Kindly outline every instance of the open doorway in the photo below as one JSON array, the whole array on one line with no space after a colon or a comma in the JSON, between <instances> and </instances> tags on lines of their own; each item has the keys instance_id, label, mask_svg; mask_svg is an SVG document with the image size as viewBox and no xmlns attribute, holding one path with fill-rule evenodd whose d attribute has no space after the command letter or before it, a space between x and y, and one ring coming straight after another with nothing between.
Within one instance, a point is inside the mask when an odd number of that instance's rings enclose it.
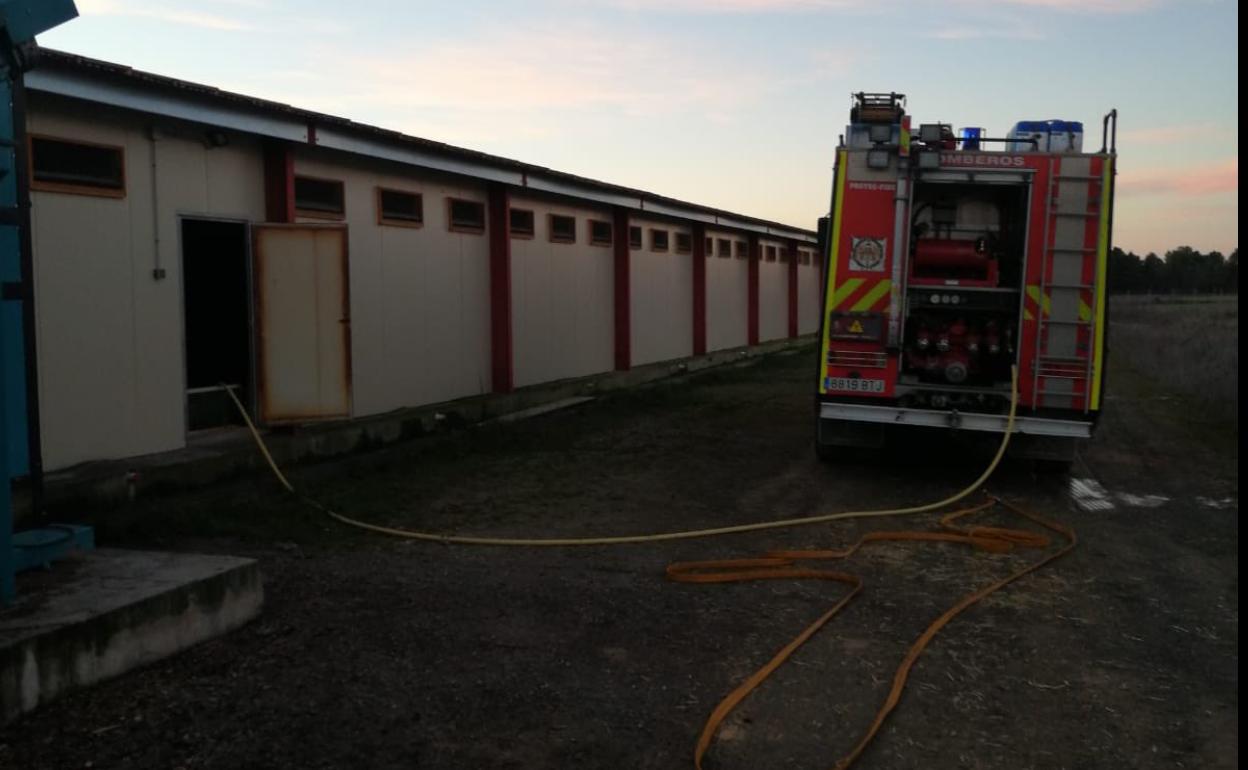
<instances>
[{"instance_id":1,"label":"open doorway","mask_svg":"<svg viewBox=\"0 0 1248 770\"><path fill-rule=\"evenodd\" d=\"M252 380L247 224L240 222L183 218L181 224L185 334L188 429L192 431L242 423L242 418L222 385L230 387L250 411Z\"/></svg>"}]
</instances>

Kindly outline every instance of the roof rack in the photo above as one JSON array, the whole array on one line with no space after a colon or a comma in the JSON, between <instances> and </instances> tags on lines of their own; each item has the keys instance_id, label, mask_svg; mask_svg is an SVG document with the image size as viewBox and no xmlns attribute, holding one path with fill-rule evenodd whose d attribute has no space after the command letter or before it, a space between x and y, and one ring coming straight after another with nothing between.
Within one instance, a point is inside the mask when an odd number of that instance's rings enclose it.
<instances>
[{"instance_id":1,"label":"roof rack","mask_svg":"<svg viewBox=\"0 0 1248 770\"><path fill-rule=\"evenodd\" d=\"M858 92L853 95L853 105L851 109L851 123L882 123L891 124L899 122L904 114L905 95L893 92L879 93Z\"/></svg>"}]
</instances>

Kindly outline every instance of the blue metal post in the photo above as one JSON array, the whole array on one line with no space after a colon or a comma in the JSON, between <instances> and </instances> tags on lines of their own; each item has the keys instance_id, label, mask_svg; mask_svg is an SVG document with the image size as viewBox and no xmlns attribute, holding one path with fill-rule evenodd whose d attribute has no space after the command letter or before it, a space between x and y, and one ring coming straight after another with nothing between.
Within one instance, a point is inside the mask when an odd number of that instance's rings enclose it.
<instances>
[{"instance_id":1,"label":"blue metal post","mask_svg":"<svg viewBox=\"0 0 1248 770\"><path fill-rule=\"evenodd\" d=\"M21 275L21 228L23 224L18 197L18 174L25 172L15 162L13 93L14 81L19 77L23 59L20 46L33 40L36 35L78 15L72 0L0 0L0 280L24 282L28 286L33 277ZM11 372L25 370L20 365L26 352L23 345L14 346L9 331L13 303L0 303L0 319L4 328L0 328L0 483L0 605L9 603L15 598L17 559L13 534L14 520L12 508L9 419L13 404L8 380ZM11 357L17 357L18 367L12 366ZM20 324L20 304L17 304L17 319Z\"/></svg>"},{"instance_id":2,"label":"blue metal post","mask_svg":"<svg viewBox=\"0 0 1248 770\"><path fill-rule=\"evenodd\" d=\"M11 476L9 458L9 433L7 427L8 397L4 373L0 370L0 483L0 591L0 604L9 604L15 597L16 556L13 541L14 522L12 509ZM16 214L17 190L14 159L12 93L14 71L5 61L3 76L0 80L0 176L0 212ZM20 260L17 220L15 215L12 219L0 219L0 271L7 274L9 266ZM0 328L0 367L6 368L10 353L4 331Z\"/></svg>"}]
</instances>

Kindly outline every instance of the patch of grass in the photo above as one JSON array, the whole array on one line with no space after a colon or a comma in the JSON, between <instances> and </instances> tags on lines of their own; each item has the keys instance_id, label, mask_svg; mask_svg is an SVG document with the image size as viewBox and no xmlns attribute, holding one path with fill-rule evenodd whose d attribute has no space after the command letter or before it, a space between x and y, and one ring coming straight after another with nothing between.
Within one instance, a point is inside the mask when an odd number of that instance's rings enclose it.
<instances>
[{"instance_id":1,"label":"patch of grass","mask_svg":"<svg viewBox=\"0 0 1248 770\"><path fill-rule=\"evenodd\" d=\"M1117 363L1151 382L1156 391L1176 397L1192 405L1204 415L1229 428L1238 434L1238 297L1188 297L1174 298L1114 297L1110 305L1109 345Z\"/></svg>"}]
</instances>

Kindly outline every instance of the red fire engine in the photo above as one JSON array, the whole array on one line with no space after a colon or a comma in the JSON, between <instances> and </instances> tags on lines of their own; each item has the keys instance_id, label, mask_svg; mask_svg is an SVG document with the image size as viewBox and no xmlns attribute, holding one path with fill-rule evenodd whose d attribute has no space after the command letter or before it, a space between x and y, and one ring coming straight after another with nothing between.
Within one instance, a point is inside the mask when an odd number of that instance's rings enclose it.
<instances>
[{"instance_id":1,"label":"red fire engine","mask_svg":"<svg viewBox=\"0 0 1248 770\"><path fill-rule=\"evenodd\" d=\"M1102 146L1098 152L1082 152L1082 124L1064 121L1020 122L1006 138L992 139L973 127L956 136L948 124L922 124L913 132L902 94L854 94L851 121L837 151L830 215L822 222L825 274L818 387L817 450L826 459L836 447L882 446L889 425L1004 433L1011 396L1011 370L1017 366L1019 398L1013 446L1027 456L1069 461L1079 440L1090 437L1103 404L1106 322L1106 269L1112 222L1116 110L1104 116Z\"/></svg>"}]
</instances>

